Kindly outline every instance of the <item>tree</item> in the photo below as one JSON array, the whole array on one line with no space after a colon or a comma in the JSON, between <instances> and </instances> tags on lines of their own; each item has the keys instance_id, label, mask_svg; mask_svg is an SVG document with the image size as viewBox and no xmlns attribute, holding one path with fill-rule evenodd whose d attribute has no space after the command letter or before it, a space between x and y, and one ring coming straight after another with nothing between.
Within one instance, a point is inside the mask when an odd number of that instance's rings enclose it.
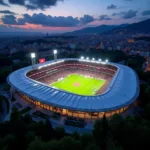
<instances>
[{"instance_id":1,"label":"tree","mask_svg":"<svg viewBox=\"0 0 150 150\"><path fill-rule=\"evenodd\" d=\"M45 145L40 139L36 137L35 140L30 143L28 147L28 150L44 150L46 146Z\"/></svg>"},{"instance_id":2,"label":"tree","mask_svg":"<svg viewBox=\"0 0 150 150\"><path fill-rule=\"evenodd\" d=\"M28 131L25 136L26 145L29 144L33 141L34 141L35 137L36 136L34 131Z\"/></svg>"},{"instance_id":3,"label":"tree","mask_svg":"<svg viewBox=\"0 0 150 150\"><path fill-rule=\"evenodd\" d=\"M55 134L57 139L60 139L65 136L65 131L63 127L56 127L55 130Z\"/></svg>"},{"instance_id":4,"label":"tree","mask_svg":"<svg viewBox=\"0 0 150 150\"><path fill-rule=\"evenodd\" d=\"M106 143L108 132L108 122L104 114L104 118L103 116L102 120L100 120L96 121L95 125L94 126L93 135L96 142L96 144L98 144L102 149L106 149Z\"/></svg>"},{"instance_id":5,"label":"tree","mask_svg":"<svg viewBox=\"0 0 150 150\"><path fill-rule=\"evenodd\" d=\"M46 149L44 150L60 150L60 142L55 140L51 140L53 141L49 141L46 145Z\"/></svg>"},{"instance_id":6,"label":"tree","mask_svg":"<svg viewBox=\"0 0 150 150\"><path fill-rule=\"evenodd\" d=\"M94 143L90 143L86 148L85 150L100 150L98 146Z\"/></svg>"},{"instance_id":7,"label":"tree","mask_svg":"<svg viewBox=\"0 0 150 150\"><path fill-rule=\"evenodd\" d=\"M124 149L120 146L118 146L117 142L110 136L107 140L107 150L122 150Z\"/></svg>"},{"instance_id":8,"label":"tree","mask_svg":"<svg viewBox=\"0 0 150 150\"><path fill-rule=\"evenodd\" d=\"M13 108L12 110L11 117L10 117L12 122L14 122L20 119L21 116L19 112L16 108Z\"/></svg>"},{"instance_id":9,"label":"tree","mask_svg":"<svg viewBox=\"0 0 150 150\"><path fill-rule=\"evenodd\" d=\"M80 134L76 131L74 131L72 135L72 136L75 140L79 140L80 138Z\"/></svg>"},{"instance_id":10,"label":"tree","mask_svg":"<svg viewBox=\"0 0 150 150\"><path fill-rule=\"evenodd\" d=\"M144 106L147 105L149 102L150 104L150 87L148 87L148 89L147 87L145 91L141 96L140 94L140 99L142 107L146 107Z\"/></svg>"},{"instance_id":11,"label":"tree","mask_svg":"<svg viewBox=\"0 0 150 150\"><path fill-rule=\"evenodd\" d=\"M26 114L23 118L24 122L27 124L33 123L32 122L32 117L28 114Z\"/></svg>"},{"instance_id":12,"label":"tree","mask_svg":"<svg viewBox=\"0 0 150 150\"><path fill-rule=\"evenodd\" d=\"M10 66L8 67L4 67L0 68L0 80L1 82L5 82L7 77L11 72L11 70Z\"/></svg>"},{"instance_id":13,"label":"tree","mask_svg":"<svg viewBox=\"0 0 150 150\"><path fill-rule=\"evenodd\" d=\"M110 119L109 124L110 129L111 133L112 134L114 138L118 139L122 138L123 133L124 129L124 120L122 116L118 114L114 114L116 115L112 115L114 116Z\"/></svg>"},{"instance_id":14,"label":"tree","mask_svg":"<svg viewBox=\"0 0 150 150\"><path fill-rule=\"evenodd\" d=\"M85 133L81 136L81 140L79 141L81 141L82 149L86 149L89 144L93 142L93 140L94 140L92 135L87 133Z\"/></svg>"},{"instance_id":15,"label":"tree","mask_svg":"<svg viewBox=\"0 0 150 150\"><path fill-rule=\"evenodd\" d=\"M1 117L2 109L3 105L2 107L3 102L3 98L0 94L0 115Z\"/></svg>"},{"instance_id":16,"label":"tree","mask_svg":"<svg viewBox=\"0 0 150 150\"><path fill-rule=\"evenodd\" d=\"M11 149L15 148L15 142L14 144L15 138L12 134L9 134L4 137L5 138L0 139L0 149L4 149L4 148L8 150L13 150Z\"/></svg>"},{"instance_id":17,"label":"tree","mask_svg":"<svg viewBox=\"0 0 150 150\"><path fill-rule=\"evenodd\" d=\"M150 103L146 105L144 109L144 117L149 120L150 120Z\"/></svg>"},{"instance_id":18,"label":"tree","mask_svg":"<svg viewBox=\"0 0 150 150\"><path fill-rule=\"evenodd\" d=\"M80 142L76 140L75 140L71 137L68 136L67 138L67 136L65 137L60 140L59 147L61 150L80 150L81 148Z\"/></svg>"}]
</instances>

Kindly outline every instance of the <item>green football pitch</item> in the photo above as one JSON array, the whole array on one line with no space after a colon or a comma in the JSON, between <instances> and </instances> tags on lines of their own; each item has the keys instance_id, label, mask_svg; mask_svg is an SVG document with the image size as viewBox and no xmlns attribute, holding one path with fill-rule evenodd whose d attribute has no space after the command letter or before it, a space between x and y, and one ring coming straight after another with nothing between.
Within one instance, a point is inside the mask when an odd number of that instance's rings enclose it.
<instances>
[{"instance_id":1,"label":"green football pitch","mask_svg":"<svg viewBox=\"0 0 150 150\"><path fill-rule=\"evenodd\" d=\"M105 80L93 78L84 76L85 75L74 74L70 74L70 75L55 82L50 85L51 86L55 88L61 89L69 92L81 95L85 95L90 96L95 95L98 90L104 85L105 81Z\"/></svg>"}]
</instances>

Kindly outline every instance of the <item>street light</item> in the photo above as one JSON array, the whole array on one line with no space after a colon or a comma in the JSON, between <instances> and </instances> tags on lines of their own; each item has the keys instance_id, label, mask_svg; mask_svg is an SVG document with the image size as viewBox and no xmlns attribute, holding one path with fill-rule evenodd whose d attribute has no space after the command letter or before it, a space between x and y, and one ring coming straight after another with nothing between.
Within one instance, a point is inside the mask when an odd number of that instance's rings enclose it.
<instances>
[{"instance_id":1,"label":"street light","mask_svg":"<svg viewBox=\"0 0 150 150\"><path fill-rule=\"evenodd\" d=\"M31 53L31 58L32 64L32 68L34 68L35 63L36 65L35 57L36 57L35 53Z\"/></svg>"},{"instance_id":2,"label":"street light","mask_svg":"<svg viewBox=\"0 0 150 150\"><path fill-rule=\"evenodd\" d=\"M54 58L55 62L57 59L57 50L53 50Z\"/></svg>"},{"instance_id":3,"label":"street light","mask_svg":"<svg viewBox=\"0 0 150 150\"><path fill-rule=\"evenodd\" d=\"M96 58L92 58L93 62L95 59Z\"/></svg>"},{"instance_id":4,"label":"street light","mask_svg":"<svg viewBox=\"0 0 150 150\"><path fill-rule=\"evenodd\" d=\"M87 57L86 60L89 60L89 57Z\"/></svg>"},{"instance_id":5,"label":"street light","mask_svg":"<svg viewBox=\"0 0 150 150\"><path fill-rule=\"evenodd\" d=\"M108 59L106 59L105 62L108 63Z\"/></svg>"}]
</instances>

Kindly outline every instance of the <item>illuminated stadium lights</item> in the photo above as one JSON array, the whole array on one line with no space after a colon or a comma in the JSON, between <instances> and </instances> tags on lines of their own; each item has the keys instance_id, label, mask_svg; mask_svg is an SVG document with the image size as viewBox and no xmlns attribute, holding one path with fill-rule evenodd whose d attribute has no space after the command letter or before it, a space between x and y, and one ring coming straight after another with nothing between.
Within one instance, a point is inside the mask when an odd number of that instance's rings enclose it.
<instances>
[{"instance_id":1,"label":"illuminated stadium lights","mask_svg":"<svg viewBox=\"0 0 150 150\"><path fill-rule=\"evenodd\" d=\"M102 61L102 59L95 60L95 58L92 58L90 61L89 57L86 57L85 60L83 56L81 56L79 61L83 61L95 63L100 63L104 64L108 63L108 62L107 58L105 61Z\"/></svg>"},{"instance_id":2,"label":"illuminated stadium lights","mask_svg":"<svg viewBox=\"0 0 150 150\"><path fill-rule=\"evenodd\" d=\"M31 53L31 58L35 58L35 53Z\"/></svg>"},{"instance_id":3,"label":"illuminated stadium lights","mask_svg":"<svg viewBox=\"0 0 150 150\"><path fill-rule=\"evenodd\" d=\"M106 59L105 62L108 63L108 59Z\"/></svg>"},{"instance_id":4,"label":"illuminated stadium lights","mask_svg":"<svg viewBox=\"0 0 150 150\"><path fill-rule=\"evenodd\" d=\"M53 53L56 54L57 54L57 50L54 50Z\"/></svg>"},{"instance_id":5,"label":"illuminated stadium lights","mask_svg":"<svg viewBox=\"0 0 150 150\"><path fill-rule=\"evenodd\" d=\"M54 55L54 59L56 62L57 58L57 50L53 50Z\"/></svg>"},{"instance_id":6,"label":"illuminated stadium lights","mask_svg":"<svg viewBox=\"0 0 150 150\"><path fill-rule=\"evenodd\" d=\"M32 64L32 68L34 68L35 63L36 65L35 58L36 57L35 53L31 53L31 58Z\"/></svg>"},{"instance_id":7,"label":"illuminated stadium lights","mask_svg":"<svg viewBox=\"0 0 150 150\"><path fill-rule=\"evenodd\" d=\"M82 55L81 57L82 61L84 58Z\"/></svg>"}]
</instances>

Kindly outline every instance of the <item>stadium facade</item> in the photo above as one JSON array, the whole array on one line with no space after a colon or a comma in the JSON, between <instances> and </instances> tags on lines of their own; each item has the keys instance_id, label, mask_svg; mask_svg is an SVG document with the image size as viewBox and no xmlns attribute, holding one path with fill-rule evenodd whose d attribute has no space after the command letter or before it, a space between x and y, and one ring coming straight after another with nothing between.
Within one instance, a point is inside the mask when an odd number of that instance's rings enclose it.
<instances>
[{"instance_id":1,"label":"stadium facade","mask_svg":"<svg viewBox=\"0 0 150 150\"><path fill-rule=\"evenodd\" d=\"M136 100L139 94L139 80L135 72L130 68L126 66L119 64L115 63L95 61L76 59L71 59L60 59L56 61L48 61L41 64L36 64L33 70L33 66L26 67L18 70L10 74L8 78L8 82L10 85L12 94L15 92L28 101L34 104L52 112L56 112L66 116L71 116L79 118L94 119L102 118L105 113L105 117L110 117L116 113L121 113L127 110ZM105 79L107 81L103 87L99 90L95 96L86 96L75 94L55 88L50 86L51 83L56 81L60 78L72 73L76 73L91 76L97 78Z\"/></svg>"}]
</instances>

